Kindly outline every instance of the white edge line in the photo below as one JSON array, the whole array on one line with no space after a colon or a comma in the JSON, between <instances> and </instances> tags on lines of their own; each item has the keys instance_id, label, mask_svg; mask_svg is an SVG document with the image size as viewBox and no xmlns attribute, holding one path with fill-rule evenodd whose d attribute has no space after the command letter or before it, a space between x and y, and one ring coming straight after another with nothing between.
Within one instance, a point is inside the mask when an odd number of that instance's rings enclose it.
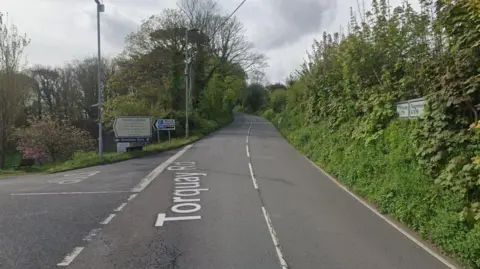
<instances>
[{"instance_id":1,"label":"white edge line","mask_svg":"<svg viewBox=\"0 0 480 269\"><path fill-rule=\"evenodd\" d=\"M246 146L246 151L247 157L250 157L250 154L248 144Z\"/></svg>"},{"instance_id":2,"label":"white edge line","mask_svg":"<svg viewBox=\"0 0 480 269\"><path fill-rule=\"evenodd\" d=\"M113 211L119 212L122 211L122 210L127 204L128 203L123 203L118 207Z\"/></svg>"},{"instance_id":3,"label":"white edge line","mask_svg":"<svg viewBox=\"0 0 480 269\"><path fill-rule=\"evenodd\" d=\"M354 198L363 205L379 217L405 236L438 260L448 267L452 269L459 269L437 253L429 247L417 239L408 232L396 224L380 213L373 207L367 203L361 198L355 194L337 180L327 173L315 163L305 156L304 156L310 163L325 175L333 182L339 187Z\"/></svg>"},{"instance_id":4,"label":"white edge line","mask_svg":"<svg viewBox=\"0 0 480 269\"><path fill-rule=\"evenodd\" d=\"M258 185L255 177L253 173L253 169L251 164L249 161L249 167L250 173L255 190L256 189L258 189Z\"/></svg>"},{"instance_id":5,"label":"white edge line","mask_svg":"<svg viewBox=\"0 0 480 269\"><path fill-rule=\"evenodd\" d=\"M138 194L133 194L129 196L127 200L130 201L134 199Z\"/></svg>"},{"instance_id":6,"label":"white edge line","mask_svg":"<svg viewBox=\"0 0 480 269\"><path fill-rule=\"evenodd\" d=\"M100 194L119 193L129 193L132 191L94 191L90 192L55 192L35 193L12 193L9 195L14 196L26 196L45 195L71 195L94 194Z\"/></svg>"},{"instance_id":7,"label":"white edge line","mask_svg":"<svg viewBox=\"0 0 480 269\"><path fill-rule=\"evenodd\" d=\"M186 146L157 167L144 178L141 181L138 185L131 190L133 192L140 192L144 190L159 174L163 172L164 169L182 155L189 149L192 147L192 144Z\"/></svg>"},{"instance_id":8,"label":"white edge line","mask_svg":"<svg viewBox=\"0 0 480 269\"><path fill-rule=\"evenodd\" d=\"M100 223L100 224L105 225L109 223L115 216L115 214L110 214L106 219L101 222Z\"/></svg>"},{"instance_id":9,"label":"white edge line","mask_svg":"<svg viewBox=\"0 0 480 269\"><path fill-rule=\"evenodd\" d=\"M81 252L84 248L85 247L76 247L71 253L66 256L65 257L63 261L57 264L57 266L68 266Z\"/></svg>"},{"instance_id":10,"label":"white edge line","mask_svg":"<svg viewBox=\"0 0 480 269\"><path fill-rule=\"evenodd\" d=\"M267 211L266 211L265 207L262 207L263 214L269 230L274 246L276 250L279 261L282 269L286 269L289 267L288 266L281 251L280 246L279 240L277 237L270 218Z\"/></svg>"}]
</instances>

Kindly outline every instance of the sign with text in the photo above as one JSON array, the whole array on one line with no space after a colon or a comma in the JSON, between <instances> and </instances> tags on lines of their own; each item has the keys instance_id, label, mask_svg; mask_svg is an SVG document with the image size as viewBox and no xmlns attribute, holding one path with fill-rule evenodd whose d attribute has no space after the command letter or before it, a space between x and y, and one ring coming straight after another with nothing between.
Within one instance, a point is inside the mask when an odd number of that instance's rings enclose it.
<instances>
[{"instance_id":1,"label":"sign with text","mask_svg":"<svg viewBox=\"0 0 480 269\"><path fill-rule=\"evenodd\" d=\"M175 119L157 119L154 126L157 130L168 131L175 130L175 124L176 126Z\"/></svg>"},{"instance_id":2,"label":"sign with text","mask_svg":"<svg viewBox=\"0 0 480 269\"><path fill-rule=\"evenodd\" d=\"M150 139L152 135L151 127L152 123L152 119L150 117L134 116L120 116L116 118L113 127L117 141L126 142L142 142Z\"/></svg>"},{"instance_id":3,"label":"sign with text","mask_svg":"<svg viewBox=\"0 0 480 269\"><path fill-rule=\"evenodd\" d=\"M397 114L398 112L400 118L423 118L423 113L425 100L422 98L418 98L420 99L413 99L397 103L396 105L397 107Z\"/></svg>"}]
</instances>

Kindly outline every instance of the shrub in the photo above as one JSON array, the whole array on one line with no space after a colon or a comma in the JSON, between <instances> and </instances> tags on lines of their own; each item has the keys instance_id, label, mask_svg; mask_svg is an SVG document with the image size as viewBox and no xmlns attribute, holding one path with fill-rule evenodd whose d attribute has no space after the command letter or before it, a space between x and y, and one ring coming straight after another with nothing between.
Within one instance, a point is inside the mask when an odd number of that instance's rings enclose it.
<instances>
[{"instance_id":1,"label":"shrub","mask_svg":"<svg viewBox=\"0 0 480 269\"><path fill-rule=\"evenodd\" d=\"M85 131L70 125L67 122L55 120L51 115L46 115L41 118L36 117L28 121L29 126L25 128L16 130L15 135L18 141L17 150L22 153L24 158L33 158L37 160L49 159L54 162L60 159L70 158L75 151L86 151L93 150L94 146L94 140L90 138L88 133Z\"/></svg>"}]
</instances>

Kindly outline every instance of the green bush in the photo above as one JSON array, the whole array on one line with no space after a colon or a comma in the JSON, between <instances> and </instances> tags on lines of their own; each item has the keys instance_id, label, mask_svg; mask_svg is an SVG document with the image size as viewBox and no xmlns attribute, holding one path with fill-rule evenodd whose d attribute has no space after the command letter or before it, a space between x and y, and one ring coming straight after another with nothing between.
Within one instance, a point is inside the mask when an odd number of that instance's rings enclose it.
<instances>
[{"instance_id":1,"label":"green bush","mask_svg":"<svg viewBox=\"0 0 480 269\"><path fill-rule=\"evenodd\" d=\"M272 109L267 109L264 113L263 111L262 117L270 121L271 121L275 118L276 114L275 113Z\"/></svg>"}]
</instances>

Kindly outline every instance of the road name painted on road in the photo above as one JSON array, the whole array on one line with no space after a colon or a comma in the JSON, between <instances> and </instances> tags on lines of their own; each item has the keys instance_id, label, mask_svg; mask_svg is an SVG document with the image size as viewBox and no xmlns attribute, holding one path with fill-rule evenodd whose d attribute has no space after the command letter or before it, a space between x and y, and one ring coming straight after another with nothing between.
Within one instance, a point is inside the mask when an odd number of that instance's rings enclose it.
<instances>
[{"instance_id":1,"label":"road name painted on road","mask_svg":"<svg viewBox=\"0 0 480 269\"><path fill-rule=\"evenodd\" d=\"M168 221L195 220L201 219L201 215L197 213L201 208L199 195L203 192L210 190L206 188L201 188L200 179L208 175L205 173L192 172L196 169L196 163L192 161L187 161L185 162L175 162L170 166L167 169L171 171L175 171L173 199L173 204L170 209L173 213L180 214L180 215L167 217L166 213L158 214L155 226L160 227L164 225Z\"/></svg>"},{"instance_id":2,"label":"road name painted on road","mask_svg":"<svg viewBox=\"0 0 480 269\"><path fill-rule=\"evenodd\" d=\"M66 184L73 184L81 182L86 179L100 173L100 171L88 171L90 172L86 172L71 174L66 174L62 177L57 178L50 180L47 181L48 183L61 184L61 185Z\"/></svg>"}]
</instances>

